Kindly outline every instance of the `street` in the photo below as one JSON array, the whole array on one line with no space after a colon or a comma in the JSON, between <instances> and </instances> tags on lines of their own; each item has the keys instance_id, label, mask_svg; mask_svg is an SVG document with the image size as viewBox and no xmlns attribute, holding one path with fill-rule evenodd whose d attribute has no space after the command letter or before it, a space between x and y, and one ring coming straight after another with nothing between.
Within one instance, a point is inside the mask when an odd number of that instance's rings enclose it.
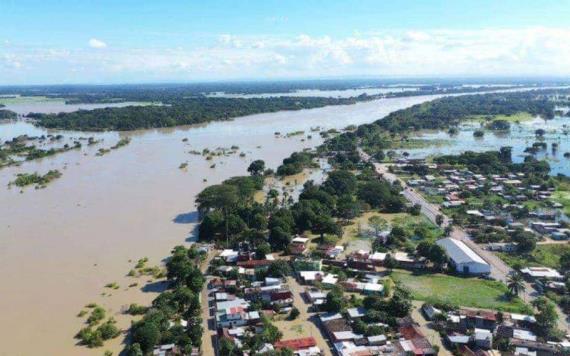
<instances>
[{"instance_id":1,"label":"street","mask_svg":"<svg viewBox=\"0 0 570 356\"><path fill-rule=\"evenodd\" d=\"M444 228L450 224L450 219L442 213L436 205L430 203L420 194L406 186L406 183L394 174L388 171L389 164L374 163L375 168L377 173L382 176L385 180L391 183L398 181L404 187L403 196L412 204L419 204L421 207L421 212L431 221L435 224L437 215L442 215L443 219L442 227ZM491 266L491 277L506 284L509 275L514 271L496 255L483 249L479 245L472 241L468 234L462 229L458 227L454 227L449 237L462 241L468 246ZM521 296L524 301L531 302L540 296L529 283L525 283L525 288ZM569 318L557 305L556 309L559 316L558 327L562 329L566 334L569 329ZM368 161L371 157L362 151L359 152L364 161Z\"/></svg>"}]
</instances>

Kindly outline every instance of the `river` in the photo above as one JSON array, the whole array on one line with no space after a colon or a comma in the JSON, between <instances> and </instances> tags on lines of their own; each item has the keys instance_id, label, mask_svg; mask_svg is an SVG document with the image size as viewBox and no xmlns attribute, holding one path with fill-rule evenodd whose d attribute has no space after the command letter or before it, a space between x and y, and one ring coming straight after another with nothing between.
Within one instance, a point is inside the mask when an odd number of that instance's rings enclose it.
<instances>
[{"instance_id":1,"label":"river","mask_svg":"<svg viewBox=\"0 0 570 356\"><path fill-rule=\"evenodd\" d=\"M202 189L232 176L246 174L246 168L253 159L264 159L269 167L276 168L282 160L293 152L314 147L323 141L317 133L310 133L311 127L338 128L371 122L392 112L437 97L433 95L375 100L346 106L335 106L306 110L253 115L225 122L214 122L206 125L169 129L89 134L74 132L49 132L22 121L0 124L0 140L6 140L17 134L41 135L51 133L63 134L68 141L81 136L93 136L104 141L99 145L87 146L52 157L0 170L0 271L3 281L0 285L0 334L3 340L0 355L101 355L107 348L116 354L121 347L122 337L106 343L104 347L92 350L75 346L74 334L84 325L84 318L75 317L86 303L95 302L107 308L120 327L127 328L131 319L120 314L122 308L133 302L147 304L156 296L153 288L142 288L147 278L138 279L139 287L127 287L137 279L125 276L139 258L146 256L150 259L149 265L159 264L173 246L183 243L192 237L196 220L194 197ZM29 187L22 193L17 189L7 189L6 185L17 173L37 171L43 173L50 169L59 169L64 175L39 191ZM233 155L206 161L203 156L190 154L192 150L212 149L237 145L246 156ZM131 144L100 157L94 156L98 148L111 146L122 136L132 137ZM276 130L283 134L304 129L306 134L287 138L275 137ZM120 289L103 288L109 282L119 283ZM182 162L188 162L187 171L178 168Z\"/></svg>"}]
</instances>

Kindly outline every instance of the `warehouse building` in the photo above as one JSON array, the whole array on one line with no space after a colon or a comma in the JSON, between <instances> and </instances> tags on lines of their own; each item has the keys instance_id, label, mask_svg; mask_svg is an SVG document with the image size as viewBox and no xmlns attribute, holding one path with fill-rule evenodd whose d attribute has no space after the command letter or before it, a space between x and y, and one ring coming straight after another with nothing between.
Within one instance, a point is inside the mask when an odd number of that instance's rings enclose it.
<instances>
[{"instance_id":1,"label":"warehouse building","mask_svg":"<svg viewBox=\"0 0 570 356\"><path fill-rule=\"evenodd\" d=\"M476 253L463 242L452 238L444 238L435 242L445 250L452 264L458 273L480 275L485 274L489 274L491 270L490 265L486 262Z\"/></svg>"}]
</instances>

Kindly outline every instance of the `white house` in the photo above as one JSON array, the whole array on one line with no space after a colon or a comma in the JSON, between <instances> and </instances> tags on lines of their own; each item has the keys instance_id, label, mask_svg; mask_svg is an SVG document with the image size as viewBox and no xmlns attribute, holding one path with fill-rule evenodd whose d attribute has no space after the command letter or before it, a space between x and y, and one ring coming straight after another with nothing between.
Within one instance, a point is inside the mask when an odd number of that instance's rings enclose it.
<instances>
[{"instance_id":1,"label":"white house","mask_svg":"<svg viewBox=\"0 0 570 356\"><path fill-rule=\"evenodd\" d=\"M457 272L467 274L488 274L491 272L490 265L486 262L476 253L463 242L452 238L445 238L437 241L436 243L444 249L449 257Z\"/></svg>"}]
</instances>

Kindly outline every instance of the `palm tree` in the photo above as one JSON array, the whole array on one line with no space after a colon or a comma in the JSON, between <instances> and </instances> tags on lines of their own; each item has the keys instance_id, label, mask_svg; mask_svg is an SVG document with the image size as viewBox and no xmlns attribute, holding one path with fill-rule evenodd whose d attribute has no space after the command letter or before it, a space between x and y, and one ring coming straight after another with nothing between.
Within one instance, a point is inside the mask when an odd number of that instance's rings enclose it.
<instances>
[{"instance_id":1,"label":"palm tree","mask_svg":"<svg viewBox=\"0 0 570 356\"><path fill-rule=\"evenodd\" d=\"M524 280L521 274L517 272L514 272L508 277L507 282L507 286L511 296L517 296L522 292L526 289L525 288Z\"/></svg>"}]
</instances>

